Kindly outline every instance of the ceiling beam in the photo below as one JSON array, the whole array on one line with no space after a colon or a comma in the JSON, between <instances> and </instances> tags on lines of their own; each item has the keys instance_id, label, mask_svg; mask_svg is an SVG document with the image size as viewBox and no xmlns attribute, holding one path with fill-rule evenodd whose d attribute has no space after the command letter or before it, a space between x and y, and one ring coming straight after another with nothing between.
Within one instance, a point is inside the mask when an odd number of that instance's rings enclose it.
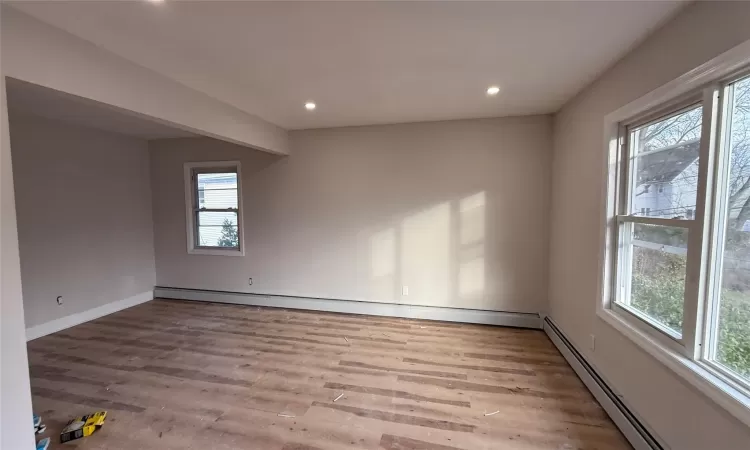
<instances>
[{"instance_id":1,"label":"ceiling beam","mask_svg":"<svg viewBox=\"0 0 750 450\"><path fill-rule=\"evenodd\" d=\"M1 70L3 75L114 106L180 129L272 153L285 155L289 153L288 135L286 130L155 72L105 50L89 42L29 16L3 4L0 13L0 36L2 60Z\"/></svg>"}]
</instances>

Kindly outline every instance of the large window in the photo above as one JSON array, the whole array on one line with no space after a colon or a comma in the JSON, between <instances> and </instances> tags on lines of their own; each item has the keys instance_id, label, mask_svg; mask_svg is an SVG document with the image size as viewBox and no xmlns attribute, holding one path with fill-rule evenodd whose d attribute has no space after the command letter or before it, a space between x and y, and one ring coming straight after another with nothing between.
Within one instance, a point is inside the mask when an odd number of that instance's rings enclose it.
<instances>
[{"instance_id":1,"label":"large window","mask_svg":"<svg viewBox=\"0 0 750 450\"><path fill-rule=\"evenodd\" d=\"M648 342L695 365L697 372L705 373L735 399L742 397L745 406L750 405L750 70L735 71L726 78L706 80L703 85L658 102L648 99L649 105L627 117L621 115L607 125L611 131L607 248L608 267L605 272L605 296L602 310L627 326L620 329L644 336L642 342Z\"/></svg>"},{"instance_id":2,"label":"large window","mask_svg":"<svg viewBox=\"0 0 750 450\"><path fill-rule=\"evenodd\" d=\"M200 254L241 254L242 250L241 238L242 234L240 204L240 181L239 162L215 162L213 163L186 163L186 202L188 209L188 252Z\"/></svg>"}]
</instances>

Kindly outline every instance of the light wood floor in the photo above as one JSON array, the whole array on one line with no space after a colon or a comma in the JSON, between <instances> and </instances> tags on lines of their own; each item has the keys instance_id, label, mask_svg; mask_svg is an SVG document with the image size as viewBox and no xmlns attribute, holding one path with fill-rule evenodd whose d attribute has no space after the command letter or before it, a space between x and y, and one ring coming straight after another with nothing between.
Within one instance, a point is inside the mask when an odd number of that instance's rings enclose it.
<instances>
[{"instance_id":1,"label":"light wood floor","mask_svg":"<svg viewBox=\"0 0 750 450\"><path fill-rule=\"evenodd\" d=\"M626 449L630 447L542 331L205 303L156 300L28 343L34 411L44 417L53 448L110 449L256 449L269 450L364 449L411 450L502 449ZM63 445L57 443L59 431L71 417L102 409L110 411L106 424L94 436Z\"/></svg>"}]
</instances>

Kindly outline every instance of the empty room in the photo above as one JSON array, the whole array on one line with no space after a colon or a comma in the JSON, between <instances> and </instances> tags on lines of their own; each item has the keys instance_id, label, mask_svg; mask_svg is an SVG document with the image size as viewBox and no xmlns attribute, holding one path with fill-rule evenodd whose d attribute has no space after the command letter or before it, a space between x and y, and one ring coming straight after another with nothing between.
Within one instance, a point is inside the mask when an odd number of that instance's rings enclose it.
<instances>
[{"instance_id":1,"label":"empty room","mask_svg":"<svg viewBox=\"0 0 750 450\"><path fill-rule=\"evenodd\" d=\"M1 1L0 6L1 179L0 449L473 450L750 450L750 1L225 1L219 0Z\"/></svg>"}]
</instances>

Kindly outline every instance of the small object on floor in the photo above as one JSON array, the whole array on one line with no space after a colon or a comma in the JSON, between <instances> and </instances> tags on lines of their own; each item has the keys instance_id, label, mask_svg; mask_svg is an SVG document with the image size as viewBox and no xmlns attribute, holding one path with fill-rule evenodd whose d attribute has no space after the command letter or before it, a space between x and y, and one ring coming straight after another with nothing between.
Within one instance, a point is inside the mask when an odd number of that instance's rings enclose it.
<instances>
[{"instance_id":1,"label":"small object on floor","mask_svg":"<svg viewBox=\"0 0 750 450\"><path fill-rule=\"evenodd\" d=\"M348 339L345 335L344 338L348 344L349 340Z\"/></svg>"},{"instance_id":2,"label":"small object on floor","mask_svg":"<svg viewBox=\"0 0 750 450\"><path fill-rule=\"evenodd\" d=\"M344 393L342 393L334 399L333 402L335 402L342 398L344 395Z\"/></svg>"},{"instance_id":3,"label":"small object on floor","mask_svg":"<svg viewBox=\"0 0 750 450\"><path fill-rule=\"evenodd\" d=\"M297 416L291 415L289 415L280 413L276 415L278 415L278 417L292 418L294 418Z\"/></svg>"},{"instance_id":4,"label":"small object on floor","mask_svg":"<svg viewBox=\"0 0 750 450\"><path fill-rule=\"evenodd\" d=\"M497 411L495 411L491 413L485 413L484 416L491 416L496 414L500 412L498 409Z\"/></svg>"},{"instance_id":5,"label":"small object on floor","mask_svg":"<svg viewBox=\"0 0 750 450\"><path fill-rule=\"evenodd\" d=\"M46 431L46 425L42 423L42 421L41 416L35 415L33 415L33 420L35 432L36 434L40 434Z\"/></svg>"},{"instance_id":6,"label":"small object on floor","mask_svg":"<svg viewBox=\"0 0 750 450\"><path fill-rule=\"evenodd\" d=\"M44 438L37 442L36 446L36 450L47 450L50 444L50 438Z\"/></svg>"},{"instance_id":7,"label":"small object on floor","mask_svg":"<svg viewBox=\"0 0 750 450\"><path fill-rule=\"evenodd\" d=\"M102 427L107 415L107 411L100 411L89 415L73 418L61 432L60 437L62 443L78 439L92 435L97 430Z\"/></svg>"}]
</instances>

